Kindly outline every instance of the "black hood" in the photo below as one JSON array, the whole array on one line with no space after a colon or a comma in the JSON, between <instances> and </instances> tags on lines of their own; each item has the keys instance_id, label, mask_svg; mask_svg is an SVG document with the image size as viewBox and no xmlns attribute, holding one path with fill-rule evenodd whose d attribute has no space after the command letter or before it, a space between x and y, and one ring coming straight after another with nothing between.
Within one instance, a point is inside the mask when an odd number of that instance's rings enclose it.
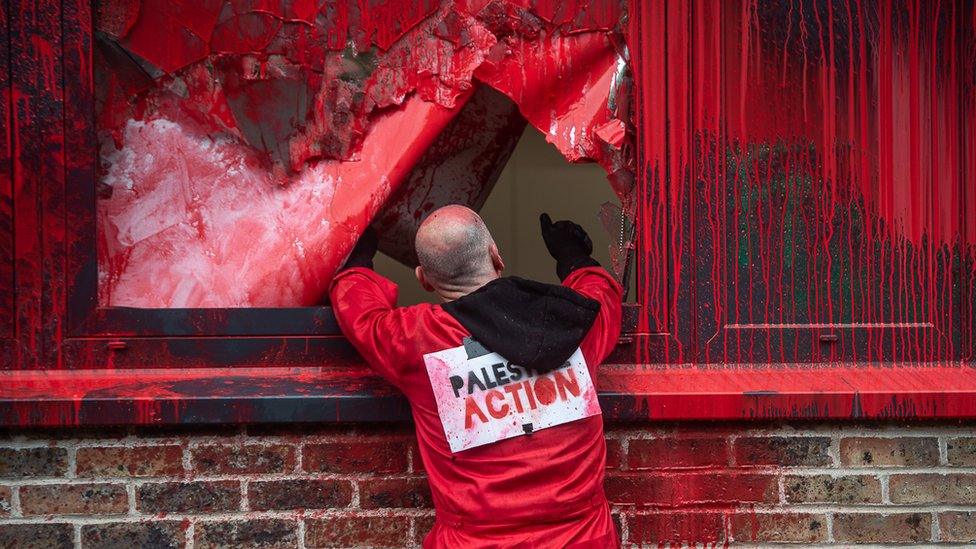
<instances>
[{"instance_id":1,"label":"black hood","mask_svg":"<svg viewBox=\"0 0 976 549\"><path fill-rule=\"evenodd\" d=\"M474 292L444 305L444 309L471 333L472 337L489 350L497 353L516 364L542 371L548 371L562 366L576 350L594 322L600 307L597 301L587 298L565 286L541 283L516 277L507 277L494 280Z\"/></svg>"}]
</instances>

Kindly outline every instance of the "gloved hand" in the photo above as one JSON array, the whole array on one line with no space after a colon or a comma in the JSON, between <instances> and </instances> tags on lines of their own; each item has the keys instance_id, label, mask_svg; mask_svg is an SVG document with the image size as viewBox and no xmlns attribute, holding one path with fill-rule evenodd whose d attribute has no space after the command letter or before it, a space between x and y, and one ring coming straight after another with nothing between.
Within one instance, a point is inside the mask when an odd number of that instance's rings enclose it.
<instances>
[{"instance_id":1,"label":"gloved hand","mask_svg":"<svg viewBox=\"0 0 976 549\"><path fill-rule=\"evenodd\" d=\"M569 220L563 220L553 223L550 217L546 212L539 216L543 239L550 254L557 262L557 274L561 280L565 280L571 272L578 268L590 266L599 266L598 262L590 257L594 248L591 239L581 226Z\"/></svg>"},{"instance_id":2,"label":"gloved hand","mask_svg":"<svg viewBox=\"0 0 976 549\"><path fill-rule=\"evenodd\" d=\"M360 237L341 270L356 267L373 268L373 258L377 250L378 238L375 230L370 225Z\"/></svg>"}]
</instances>

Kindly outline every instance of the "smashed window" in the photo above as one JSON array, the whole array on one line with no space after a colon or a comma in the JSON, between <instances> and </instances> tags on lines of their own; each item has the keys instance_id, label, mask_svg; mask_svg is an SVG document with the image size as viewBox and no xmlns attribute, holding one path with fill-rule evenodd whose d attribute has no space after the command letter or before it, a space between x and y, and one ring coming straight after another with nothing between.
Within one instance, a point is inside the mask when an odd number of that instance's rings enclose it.
<instances>
[{"instance_id":1,"label":"smashed window","mask_svg":"<svg viewBox=\"0 0 976 549\"><path fill-rule=\"evenodd\" d=\"M99 160L97 217L100 304L110 306L167 308L304 306L317 303L364 227L373 220L381 236L381 250L406 265L414 264L413 235L424 215L446 203L482 207L527 124L537 129L569 162L594 162L603 168L616 199L599 214L603 224L615 233L609 265L622 277L632 250L634 195L633 125L630 113L630 80L623 36L626 14L623 2L541 3L530 5L498 0L474 2L330 2L318 0L103 0L96 5L94 59Z\"/></svg>"},{"instance_id":2,"label":"smashed window","mask_svg":"<svg viewBox=\"0 0 976 549\"><path fill-rule=\"evenodd\" d=\"M534 128L527 126L479 211L491 231L505 264L505 273L550 283L559 283L554 261L550 256L541 237L538 219L540 212L547 212L555 219L571 219L580 224L589 234L594 246L593 258L608 268L613 267L615 256L626 261L626 253L633 251L621 246L619 238L633 233L629 222L619 216L621 209L619 199L606 181L606 172L596 163L570 163L551 145L546 142L543 134ZM413 269L381 252L374 261L377 271L398 284L398 302L403 305L425 302L436 303L441 301L437 294L425 291L417 282ZM634 298L634 263L632 254L629 269L621 263L614 272L626 285L628 302Z\"/></svg>"}]
</instances>

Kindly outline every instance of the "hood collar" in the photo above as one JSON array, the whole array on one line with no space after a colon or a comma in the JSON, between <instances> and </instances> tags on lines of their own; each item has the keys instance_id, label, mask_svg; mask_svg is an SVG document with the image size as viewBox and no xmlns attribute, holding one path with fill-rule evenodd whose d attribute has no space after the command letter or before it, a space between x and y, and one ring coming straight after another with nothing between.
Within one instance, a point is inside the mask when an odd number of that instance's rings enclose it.
<instances>
[{"instance_id":1,"label":"hood collar","mask_svg":"<svg viewBox=\"0 0 976 549\"><path fill-rule=\"evenodd\" d=\"M576 350L594 322L600 308L598 301L587 298L565 286L543 283L516 277L505 277L494 280L474 292L443 305L444 310L470 332L473 338L487 349L495 352L516 364L542 372L561 367Z\"/></svg>"}]
</instances>

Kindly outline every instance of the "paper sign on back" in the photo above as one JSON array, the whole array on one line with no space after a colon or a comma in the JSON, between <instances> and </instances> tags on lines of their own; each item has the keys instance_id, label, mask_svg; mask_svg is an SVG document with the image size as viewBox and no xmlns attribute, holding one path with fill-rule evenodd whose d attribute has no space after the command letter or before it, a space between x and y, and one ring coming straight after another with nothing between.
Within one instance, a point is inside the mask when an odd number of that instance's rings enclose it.
<instances>
[{"instance_id":1,"label":"paper sign on back","mask_svg":"<svg viewBox=\"0 0 976 549\"><path fill-rule=\"evenodd\" d=\"M497 353L489 352L474 340L466 338L463 345L425 355L424 359L434 392L440 418L452 453L600 414L599 402L582 353L579 348L562 367L542 374L510 362Z\"/></svg>"}]
</instances>

